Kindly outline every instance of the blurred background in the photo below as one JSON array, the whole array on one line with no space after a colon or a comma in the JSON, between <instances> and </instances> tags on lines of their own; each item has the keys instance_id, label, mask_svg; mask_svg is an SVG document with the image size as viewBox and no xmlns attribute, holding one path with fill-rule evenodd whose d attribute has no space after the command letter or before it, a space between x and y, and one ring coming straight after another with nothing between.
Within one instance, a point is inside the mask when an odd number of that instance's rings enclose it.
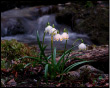
<instances>
[{"instance_id":1,"label":"blurred background","mask_svg":"<svg viewBox=\"0 0 110 88\"><path fill-rule=\"evenodd\" d=\"M20 42L26 43L29 45L37 45L36 34L37 30L39 32L41 43L42 41L43 35L47 22L50 22L51 27L54 23L56 29L57 29L62 33L64 28L68 28L67 29L69 33L69 37L70 37L68 41L67 48L70 48L75 40L79 38L81 38L83 39L85 44L90 45L94 45L92 44L99 45L104 45L108 44L109 40L109 1L77 1L67 0L59 1L61 0L56 1L52 0L30 0L24 1L26 0L16 1L11 1L6 0L2 1L1 2L1 40L8 40L15 39ZM54 46L58 47L56 48L59 49L63 49L64 47L65 41L60 42L59 40L58 42L54 42ZM47 49L50 49L50 35L46 34L45 40L45 44L49 45ZM76 43L76 46L80 44L82 42L80 41Z\"/></svg>"}]
</instances>

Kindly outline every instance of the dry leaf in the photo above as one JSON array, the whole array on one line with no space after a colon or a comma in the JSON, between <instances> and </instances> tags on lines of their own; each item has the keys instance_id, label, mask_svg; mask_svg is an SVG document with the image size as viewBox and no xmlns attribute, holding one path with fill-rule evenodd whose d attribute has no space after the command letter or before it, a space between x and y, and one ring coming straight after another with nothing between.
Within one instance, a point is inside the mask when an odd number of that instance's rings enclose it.
<instances>
[{"instance_id":1,"label":"dry leaf","mask_svg":"<svg viewBox=\"0 0 110 88\"><path fill-rule=\"evenodd\" d=\"M11 80L7 82L7 84L14 87L15 85L16 87L16 83L14 79L14 78L12 79Z\"/></svg>"}]
</instances>

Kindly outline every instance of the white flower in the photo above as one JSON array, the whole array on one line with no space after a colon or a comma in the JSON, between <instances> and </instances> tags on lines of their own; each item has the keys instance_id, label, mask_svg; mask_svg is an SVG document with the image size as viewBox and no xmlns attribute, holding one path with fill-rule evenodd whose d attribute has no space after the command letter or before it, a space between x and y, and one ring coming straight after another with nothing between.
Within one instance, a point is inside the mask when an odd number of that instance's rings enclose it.
<instances>
[{"instance_id":1,"label":"white flower","mask_svg":"<svg viewBox=\"0 0 110 88\"><path fill-rule=\"evenodd\" d=\"M53 35L57 34L57 30L54 28L53 28L49 30L49 34L52 34L53 32Z\"/></svg>"},{"instance_id":2,"label":"white flower","mask_svg":"<svg viewBox=\"0 0 110 88\"><path fill-rule=\"evenodd\" d=\"M57 41L59 40L62 41L63 39L61 35L60 34L56 34L54 37L54 40L58 40Z\"/></svg>"},{"instance_id":3,"label":"white flower","mask_svg":"<svg viewBox=\"0 0 110 88\"><path fill-rule=\"evenodd\" d=\"M52 28L52 26L47 26L45 29L45 31L46 33L50 31Z\"/></svg>"},{"instance_id":4,"label":"white flower","mask_svg":"<svg viewBox=\"0 0 110 88\"><path fill-rule=\"evenodd\" d=\"M83 43L82 43L77 47L81 50L86 50L86 45Z\"/></svg>"},{"instance_id":5,"label":"white flower","mask_svg":"<svg viewBox=\"0 0 110 88\"><path fill-rule=\"evenodd\" d=\"M65 32L61 35L63 39L68 40L69 36L69 35Z\"/></svg>"}]
</instances>

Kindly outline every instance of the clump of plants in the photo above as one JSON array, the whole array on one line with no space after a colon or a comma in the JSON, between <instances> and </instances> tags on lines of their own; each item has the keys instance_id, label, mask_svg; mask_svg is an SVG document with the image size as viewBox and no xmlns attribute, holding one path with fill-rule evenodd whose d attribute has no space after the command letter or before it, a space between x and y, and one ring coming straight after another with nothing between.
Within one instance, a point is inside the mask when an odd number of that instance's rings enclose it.
<instances>
[{"instance_id":1,"label":"clump of plants","mask_svg":"<svg viewBox=\"0 0 110 88\"><path fill-rule=\"evenodd\" d=\"M44 74L45 80L50 79L56 79L57 76L60 75L60 80L58 81L61 81L63 77L64 72L65 73L68 73L70 70L76 66L81 65L79 64L83 64L89 62L93 62L91 61L83 61L75 63L65 68L66 61L67 63L69 59L70 60L72 58L69 58L70 53L73 52L74 46L75 48L74 44L79 40L81 40L82 43L79 45L79 49L82 50L86 50L86 45L84 44L82 39L78 39L75 41L74 42L72 48L71 48L67 50L66 48L68 39L69 39L69 37L67 29L64 29L64 30L63 34L59 34L59 31L56 29L55 28L54 23L53 26L50 26L50 23L48 22L44 32L43 41L42 43L40 42L39 37L38 30L37 33L37 41L40 49L40 53L39 56L35 57L26 56L19 59L21 59L21 60L25 58L30 58L36 60L37 63L41 64L45 67L44 72ZM56 47L53 47L53 42L56 41L64 41L62 40L66 40L65 43L64 49L64 53L63 53L58 61L56 61L56 55L57 55L56 51ZM44 45L44 40L46 32L47 34L48 32L51 37L51 54L50 56L46 56L44 50L45 52L45 50L47 46L48 45Z\"/></svg>"}]
</instances>

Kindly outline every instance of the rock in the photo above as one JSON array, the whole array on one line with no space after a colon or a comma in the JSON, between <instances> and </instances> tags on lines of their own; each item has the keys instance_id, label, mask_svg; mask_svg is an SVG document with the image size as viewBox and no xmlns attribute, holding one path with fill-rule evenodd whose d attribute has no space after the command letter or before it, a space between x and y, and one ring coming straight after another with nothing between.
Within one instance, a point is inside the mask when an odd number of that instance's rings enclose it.
<instances>
[{"instance_id":1,"label":"rock","mask_svg":"<svg viewBox=\"0 0 110 88\"><path fill-rule=\"evenodd\" d=\"M86 73L95 73L93 72L98 73L99 73L103 74L104 72L97 69L92 66L88 65L83 65L85 66L81 66L77 71L81 74L82 73L88 72Z\"/></svg>"},{"instance_id":2,"label":"rock","mask_svg":"<svg viewBox=\"0 0 110 88\"><path fill-rule=\"evenodd\" d=\"M71 2L69 2L65 3L66 6L70 6L71 4Z\"/></svg>"},{"instance_id":3,"label":"rock","mask_svg":"<svg viewBox=\"0 0 110 88\"><path fill-rule=\"evenodd\" d=\"M72 80L75 80L79 78L80 77L80 73L76 71L71 71L67 73L68 77Z\"/></svg>"},{"instance_id":4,"label":"rock","mask_svg":"<svg viewBox=\"0 0 110 88\"><path fill-rule=\"evenodd\" d=\"M97 69L90 65L84 65L80 67L77 69L78 70L68 72L67 75L65 75L66 78L73 81L80 79L83 80L83 79L87 79L88 80L90 76L91 73L96 75L97 77L99 74L103 74L104 72L98 69Z\"/></svg>"}]
</instances>

